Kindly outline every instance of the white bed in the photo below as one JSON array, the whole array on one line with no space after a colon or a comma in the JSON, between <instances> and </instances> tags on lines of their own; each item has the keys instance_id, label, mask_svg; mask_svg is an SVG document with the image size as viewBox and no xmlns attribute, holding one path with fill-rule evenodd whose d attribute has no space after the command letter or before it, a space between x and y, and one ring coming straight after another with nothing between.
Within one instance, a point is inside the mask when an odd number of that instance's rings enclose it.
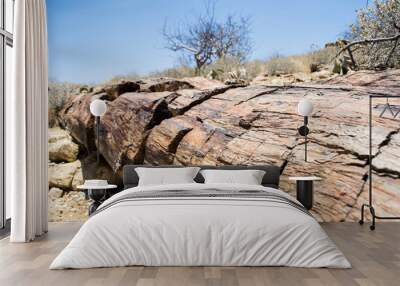
<instances>
[{"instance_id":1,"label":"white bed","mask_svg":"<svg viewBox=\"0 0 400 286\"><path fill-rule=\"evenodd\" d=\"M351 268L350 264L313 217L298 207L298 202L283 192L276 189L261 186L230 184L191 184L164 185L135 187L121 192L104 202L96 214L89 218L69 244L51 264L50 269L108 267L135 265L156 266L277 266ZM176 190L182 192L182 196L177 195L164 197L136 197L138 193L143 194L147 191L153 194ZM241 196L231 195L219 197L211 194L217 192L235 193L239 191L244 192ZM266 192L268 199L252 196L252 192ZM195 192L212 195L189 196Z\"/></svg>"}]
</instances>

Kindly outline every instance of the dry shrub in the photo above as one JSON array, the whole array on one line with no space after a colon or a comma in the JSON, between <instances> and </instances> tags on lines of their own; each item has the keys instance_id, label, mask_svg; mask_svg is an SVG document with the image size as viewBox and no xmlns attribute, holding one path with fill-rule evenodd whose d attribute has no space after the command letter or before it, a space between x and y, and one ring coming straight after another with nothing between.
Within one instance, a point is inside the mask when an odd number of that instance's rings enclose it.
<instances>
[{"instance_id":1,"label":"dry shrub","mask_svg":"<svg viewBox=\"0 0 400 286\"><path fill-rule=\"evenodd\" d=\"M265 63L265 69L267 74L272 76L282 74L286 74L293 73L301 71L304 71L304 67L301 64L301 62L297 61L292 57L285 57L278 55L276 55L272 57Z\"/></svg>"},{"instance_id":2,"label":"dry shrub","mask_svg":"<svg viewBox=\"0 0 400 286\"><path fill-rule=\"evenodd\" d=\"M226 58L218 60L204 67L200 72L200 76L209 77L223 81L227 80L229 77L229 73L237 71L242 68L248 64L242 64L240 59L233 57L226 57ZM157 72L153 72L148 76L155 77L167 77L178 78L191 77L196 76L196 69L187 65L182 65L176 67Z\"/></svg>"},{"instance_id":3,"label":"dry shrub","mask_svg":"<svg viewBox=\"0 0 400 286\"><path fill-rule=\"evenodd\" d=\"M241 63L240 59L233 57L225 57L227 58L217 60L217 61L209 65L202 71L202 75L204 76L211 77L212 74L214 74L214 78L219 80L224 81L230 78L229 74L233 72L234 73L238 71L243 65Z\"/></svg>"},{"instance_id":4,"label":"dry shrub","mask_svg":"<svg viewBox=\"0 0 400 286\"><path fill-rule=\"evenodd\" d=\"M338 47L334 46L324 48L320 49L314 49L309 53L302 56L309 60L308 61L309 63L313 63L319 65L327 65L331 62L333 57L335 56L338 51Z\"/></svg>"},{"instance_id":5,"label":"dry shrub","mask_svg":"<svg viewBox=\"0 0 400 286\"><path fill-rule=\"evenodd\" d=\"M321 49L313 48L311 52L300 55L287 56L275 55L265 62L265 72L269 75L285 74L301 72L307 73L314 72L319 70L321 66L328 65L338 49L335 47L328 47Z\"/></svg>"},{"instance_id":6,"label":"dry shrub","mask_svg":"<svg viewBox=\"0 0 400 286\"><path fill-rule=\"evenodd\" d=\"M74 94L78 94L82 85L65 82L60 82L50 81L48 89L48 109L49 123L49 127L53 127L58 125L58 113L62 108L68 96Z\"/></svg>"},{"instance_id":7,"label":"dry shrub","mask_svg":"<svg viewBox=\"0 0 400 286\"><path fill-rule=\"evenodd\" d=\"M182 66L178 66L160 71L154 72L149 74L149 76L154 77L167 77L178 78L191 77L195 76L195 69L187 65L180 65Z\"/></svg>"},{"instance_id":8,"label":"dry shrub","mask_svg":"<svg viewBox=\"0 0 400 286\"><path fill-rule=\"evenodd\" d=\"M135 73L129 73L131 74L123 75L117 75L110 79L105 81L98 85L110 85L119 83L123 81L136 81L142 78L139 74Z\"/></svg>"},{"instance_id":9,"label":"dry shrub","mask_svg":"<svg viewBox=\"0 0 400 286\"><path fill-rule=\"evenodd\" d=\"M244 68L246 69L248 77L248 79L253 79L259 75L265 73L265 61L259 60L252 60L254 61L250 61L244 64Z\"/></svg>"}]
</instances>

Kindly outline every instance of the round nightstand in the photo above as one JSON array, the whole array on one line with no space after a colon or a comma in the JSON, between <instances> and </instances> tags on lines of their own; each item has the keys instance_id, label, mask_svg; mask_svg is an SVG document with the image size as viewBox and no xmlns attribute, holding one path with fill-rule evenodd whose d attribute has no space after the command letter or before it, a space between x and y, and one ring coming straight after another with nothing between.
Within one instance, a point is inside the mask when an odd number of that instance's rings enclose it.
<instances>
[{"instance_id":1,"label":"round nightstand","mask_svg":"<svg viewBox=\"0 0 400 286\"><path fill-rule=\"evenodd\" d=\"M117 185L112 185L96 186L84 185L80 185L76 188L83 190L88 190L88 194L89 196L93 201L93 202L89 207L89 215L96 211L96 210L100 205L106 198L106 194L108 189L109 190L117 188Z\"/></svg>"},{"instance_id":2,"label":"round nightstand","mask_svg":"<svg viewBox=\"0 0 400 286\"><path fill-rule=\"evenodd\" d=\"M296 197L299 202L303 204L304 207L308 210L312 209L313 203L313 182L323 180L319 177L311 176L307 176L303 177L289 177L289 180L294 181L296 181Z\"/></svg>"}]
</instances>

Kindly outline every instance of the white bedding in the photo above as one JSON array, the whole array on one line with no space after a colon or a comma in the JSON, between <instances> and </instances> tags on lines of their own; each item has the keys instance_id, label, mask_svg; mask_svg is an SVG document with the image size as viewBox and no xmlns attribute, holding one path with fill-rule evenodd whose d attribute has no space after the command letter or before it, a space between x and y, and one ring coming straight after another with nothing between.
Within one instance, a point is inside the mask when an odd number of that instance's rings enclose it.
<instances>
[{"instance_id":1,"label":"white bedding","mask_svg":"<svg viewBox=\"0 0 400 286\"><path fill-rule=\"evenodd\" d=\"M351 268L350 264L323 230L315 219L290 205L254 198L181 198L158 198L120 202L113 205L115 201L133 192L173 190L199 190L216 189L221 191L228 190L261 190L275 193L290 198L284 193L275 189L252 185L210 184L183 184L175 185L136 187L121 192L109 199L99 207L104 209L93 216L86 222L68 245L51 264L50 269L106 267L134 265L158 266L275 266Z\"/></svg>"}]
</instances>

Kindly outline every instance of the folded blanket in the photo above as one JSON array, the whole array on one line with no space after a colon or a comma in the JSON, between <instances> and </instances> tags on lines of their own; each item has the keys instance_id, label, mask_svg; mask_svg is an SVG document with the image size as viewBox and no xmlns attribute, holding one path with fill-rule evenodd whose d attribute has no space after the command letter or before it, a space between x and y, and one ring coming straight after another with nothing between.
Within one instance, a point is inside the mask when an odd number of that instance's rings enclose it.
<instances>
[{"instance_id":1,"label":"folded blanket","mask_svg":"<svg viewBox=\"0 0 400 286\"><path fill-rule=\"evenodd\" d=\"M91 216L93 216L118 204L129 201L140 201L156 199L172 199L176 200L199 199L228 199L249 200L254 199L259 201L261 200L278 203L289 205L306 214L311 216L311 214L305 209L303 205L298 202L288 198L287 196L266 190L253 190L249 189L230 191L217 188L207 188L200 190L171 190L157 191L135 192L131 192L123 195L112 201L108 201L100 206Z\"/></svg>"}]
</instances>

